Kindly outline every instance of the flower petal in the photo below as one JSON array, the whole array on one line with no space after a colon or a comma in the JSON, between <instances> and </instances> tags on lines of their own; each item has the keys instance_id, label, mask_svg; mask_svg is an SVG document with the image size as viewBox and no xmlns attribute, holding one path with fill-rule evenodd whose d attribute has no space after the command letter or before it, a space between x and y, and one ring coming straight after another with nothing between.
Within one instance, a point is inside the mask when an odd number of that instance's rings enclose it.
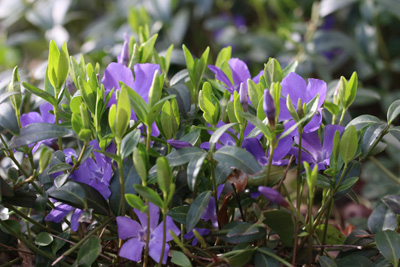
<instances>
[{"instance_id":1,"label":"flower petal","mask_svg":"<svg viewBox=\"0 0 400 267\"><path fill-rule=\"evenodd\" d=\"M233 94L234 88L229 78L228 77L220 68L213 65L208 65L208 68L216 75L216 79L222 82L226 85L225 89L226 89L232 94Z\"/></svg>"},{"instance_id":2,"label":"flower petal","mask_svg":"<svg viewBox=\"0 0 400 267\"><path fill-rule=\"evenodd\" d=\"M150 242L149 245L149 254L152 258L154 261L159 262L162 251L163 242ZM165 243L164 255L163 257L162 264L166 264L168 256L169 251L169 247L168 243Z\"/></svg>"},{"instance_id":3,"label":"flower petal","mask_svg":"<svg viewBox=\"0 0 400 267\"><path fill-rule=\"evenodd\" d=\"M119 256L128 259L132 261L139 262L141 261L143 248L145 245L145 243L141 241L137 238L132 238L125 242L122 246L119 253Z\"/></svg>"},{"instance_id":4,"label":"flower petal","mask_svg":"<svg viewBox=\"0 0 400 267\"><path fill-rule=\"evenodd\" d=\"M62 203L63 204L60 204L53 209L51 211L45 218L45 221L52 221L56 223L60 223L64 217L74 209L75 208L66 204Z\"/></svg>"},{"instance_id":5,"label":"flower petal","mask_svg":"<svg viewBox=\"0 0 400 267\"><path fill-rule=\"evenodd\" d=\"M125 240L129 238L134 238L139 236L139 231L144 228L137 222L127 217L122 216L118 216L116 219L118 228L118 235L120 239Z\"/></svg>"},{"instance_id":6,"label":"flower petal","mask_svg":"<svg viewBox=\"0 0 400 267\"><path fill-rule=\"evenodd\" d=\"M131 88L137 92L145 101L147 104L148 100L149 91L151 87L153 81L154 73L158 70L159 76L161 73L160 67L158 64L144 63L142 64L137 64L134 66L135 80L132 87Z\"/></svg>"},{"instance_id":7,"label":"flower petal","mask_svg":"<svg viewBox=\"0 0 400 267\"><path fill-rule=\"evenodd\" d=\"M326 125L324 131L324 139L323 143L322 152L324 159L330 159L333 147L333 141L334 135L337 130L341 133L343 132L344 128L343 126L335 125Z\"/></svg>"},{"instance_id":8,"label":"flower petal","mask_svg":"<svg viewBox=\"0 0 400 267\"><path fill-rule=\"evenodd\" d=\"M242 148L244 148L254 156L259 163L263 165L267 164L267 158L265 152L257 138L248 138L244 139L242 144Z\"/></svg>"},{"instance_id":9,"label":"flower petal","mask_svg":"<svg viewBox=\"0 0 400 267\"><path fill-rule=\"evenodd\" d=\"M319 96L318 107L321 107L326 97L327 87L326 83L322 80L316 79L308 79L307 93L307 97L306 101L308 102L312 100L318 93Z\"/></svg>"},{"instance_id":10,"label":"flower petal","mask_svg":"<svg viewBox=\"0 0 400 267\"><path fill-rule=\"evenodd\" d=\"M28 112L30 113L22 114L20 118L21 122L21 127L23 127L25 126L33 123L42 122L42 118L40 114L37 112Z\"/></svg>"},{"instance_id":11,"label":"flower petal","mask_svg":"<svg viewBox=\"0 0 400 267\"><path fill-rule=\"evenodd\" d=\"M251 76L248 68L246 64L241 60L237 58L231 58L228 63L230 67L232 72L232 76L234 84L234 90L238 91L241 83L243 82L243 83L247 84L247 79L251 79Z\"/></svg>"},{"instance_id":12,"label":"flower petal","mask_svg":"<svg viewBox=\"0 0 400 267\"><path fill-rule=\"evenodd\" d=\"M73 214L71 218L71 228L75 233L78 229L79 225L79 220L81 213L82 215L83 210L79 209L76 209Z\"/></svg>"},{"instance_id":13,"label":"flower petal","mask_svg":"<svg viewBox=\"0 0 400 267\"><path fill-rule=\"evenodd\" d=\"M159 219L159 215L160 211L158 207L150 202L149 201L149 205L150 223L150 228L152 232L156 227L157 227ZM147 226L147 217L146 213L143 213L139 211L141 210L134 209L134 211L138 217L143 228L144 230Z\"/></svg>"},{"instance_id":14,"label":"flower petal","mask_svg":"<svg viewBox=\"0 0 400 267\"><path fill-rule=\"evenodd\" d=\"M113 88L118 89L120 88L119 82L121 81L127 85L132 88L134 83L133 75L131 69L130 69L122 64L113 62L109 64L105 70L104 75L102 79L102 82L106 90L112 90Z\"/></svg>"}]
</instances>

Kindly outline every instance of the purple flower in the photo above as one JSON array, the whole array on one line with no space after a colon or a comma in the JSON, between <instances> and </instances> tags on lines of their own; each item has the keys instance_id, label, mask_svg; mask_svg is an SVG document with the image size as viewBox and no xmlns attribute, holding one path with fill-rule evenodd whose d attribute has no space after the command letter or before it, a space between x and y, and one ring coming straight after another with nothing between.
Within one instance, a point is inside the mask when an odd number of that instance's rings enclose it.
<instances>
[{"instance_id":1,"label":"purple flower","mask_svg":"<svg viewBox=\"0 0 400 267\"><path fill-rule=\"evenodd\" d=\"M210 231L209 229L205 228L194 228L194 229L184 235L183 237L188 240L194 237L194 239L192 241L192 246L196 246L198 242L198 240L195 236L193 232L193 230L195 230L202 236L208 235Z\"/></svg>"},{"instance_id":2,"label":"purple flower","mask_svg":"<svg viewBox=\"0 0 400 267\"><path fill-rule=\"evenodd\" d=\"M248 110L248 96L247 89L244 83L241 83L240 86L240 92L239 90L240 98L240 102L242 105L244 112L247 112Z\"/></svg>"},{"instance_id":3,"label":"purple flower","mask_svg":"<svg viewBox=\"0 0 400 267\"><path fill-rule=\"evenodd\" d=\"M117 62L122 64L126 66L128 66L129 60L129 46L130 38L128 34L126 33L124 33L124 41L122 49L120 55L117 56Z\"/></svg>"},{"instance_id":4,"label":"purple flower","mask_svg":"<svg viewBox=\"0 0 400 267\"><path fill-rule=\"evenodd\" d=\"M280 193L274 189L269 187L263 186L259 186L258 189L259 192L272 203L282 206L287 207L290 205L288 203Z\"/></svg>"},{"instance_id":5,"label":"purple flower","mask_svg":"<svg viewBox=\"0 0 400 267\"><path fill-rule=\"evenodd\" d=\"M106 94L114 88L119 91L120 87L119 82L123 82L124 83L135 91L143 98L146 103L148 103L148 97L149 91L151 87L154 75L157 70L160 74L160 66L156 64L145 63L143 64L135 64L134 69L135 79L131 70L131 69L120 63L113 62L108 65L104 73L102 80L103 86L104 84ZM155 123L153 123L152 128L152 135L157 137L160 133ZM116 104L116 97L114 92L107 106L109 107L114 104ZM135 120L137 119L135 114L132 110L131 118Z\"/></svg>"},{"instance_id":6,"label":"purple flower","mask_svg":"<svg viewBox=\"0 0 400 267\"><path fill-rule=\"evenodd\" d=\"M291 120L287 123L289 127L295 124L286 106L286 99L288 95L289 95L295 109L297 109L298 98L299 100L300 98L302 103L308 103L317 95L319 95L318 107L317 112L313 117L309 123L304 127L304 133L316 131L320 126L322 120L321 107L325 100L327 88L326 84L324 81L317 79L309 79L308 86L302 77L297 74L292 72L287 75L281 82L281 95L284 97L280 99L280 107L279 120L282 121L287 120Z\"/></svg>"},{"instance_id":7,"label":"purple flower","mask_svg":"<svg viewBox=\"0 0 400 267\"><path fill-rule=\"evenodd\" d=\"M83 212L83 210L76 208L73 207L67 204L61 203L60 203L53 209L49 213L45 218L45 221L52 221L56 223L60 223L64 217L65 217L71 212L73 212L70 222L71 224L71 229L76 232L78 230L79 224L81 221L81 215ZM51 202L56 202L55 200Z\"/></svg>"},{"instance_id":8,"label":"purple flower","mask_svg":"<svg viewBox=\"0 0 400 267\"><path fill-rule=\"evenodd\" d=\"M327 165L329 165L331 155L333 147L333 141L334 135L337 130L342 133L344 128L343 126L335 125L326 125L325 127L323 143L322 146L319 138L317 132L305 133L302 136L302 144L301 159L303 163L305 161L311 164L311 170L317 163L318 167L318 170L325 170ZM292 154L296 157L296 161L298 164L298 148L291 148L290 154ZM299 139L296 136L294 141L298 144Z\"/></svg>"},{"instance_id":9,"label":"purple flower","mask_svg":"<svg viewBox=\"0 0 400 267\"><path fill-rule=\"evenodd\" d=\"M165 245L165 249L163 257L163 264L166 264L169 247L167 243L163 244L163 223L158 224L159 218L159 208L149 202L150 225L147 225L147 218L146 213L143 213L138 210L134 209L134 211L139 219L140 223L122 215L117 217L118 235L121 240L126 240L120 249L119 256L136 262L140 262L142 257L142 251L146 244L146 238L147 228L150 227L149 254L157 263L160 259L163 245ZM180 235L180 231L176 226L173 221L169 216L166 216L166 228L167 232L166 237L166 242L171 241L173 237L169 234L169 230L173 231L176 235Z\"/></svg>"},{"instance_id":10,"label":"purple flower","mask_svg":"<svg viewBox=\"0 0 400 267\"><path fill-rule=\"evenodd\" d=\"M239 92L240 86L242 82L247 89L247 80L252 78L251 77L249 70L246 64L241 60L237 58L231 58L228 62L229 67L231 72L232 82L228 77L228 75L223 72L220 68L214 65L208 65L209 69L216 75L216 79L224 83L227 90L233 95L234 91ZM262 71L252 80L256 83L258 83L259 78L263 71Z\"/></svg>"},{"instance_id":11,"label":"purple flower","mask_svg":"<svg viewBox=\"0 0 400 267\"><path fill-rule=\"evenodd\" d=\"M211 198L201 218L202 219L203 219L206 221L210 220L213 226L214 227L218 227L218 221L216 213L215 200L214 198ZM222 184L217 187L217 196L219 200L219 198L223 190L224 186L224 184Z\"/></svg>"},{"instance_id":12,"label":"purple flower","mask_svg":"<svg viewBox=\"0 0 400 267\"><path fill-rule=\"evenodd\" d=\"M31 112L24 114L22 114L20 119L21 121L21 127L24 127L30 124L35 123L55 123L55 117L54 115L49 113L49 111L53 110L53 106L49 103L48 102L44 102L44 103L40 105L39 110L40 110L40 114L37 112ZM38 149L41 144L44 144L49 146L53 143L51 138L46 140L44 140L37 142L32 151L33 153ZM33 146L35 144L30 144L29 147Z\"/></svg>"},{"instance_id":13,"label":"purple flower","mask_svg":"<svg viewBox=\"0 0 400 267\"><path fill-rule=\"evenodd\" d=\"M275 122L276 110L274 101L268 89L265 89L264 92L264 96L263 107L265 114L268 119L270 125L274 127L275 126Z\"/></svg>"},{"instance_id":14,"label":"purple flower","mask_svg":"<svg viewBox=\"0 0 400 267\"><path fill-rule=\"evenodd\" d=\"M169 139L168 141L167 139L167 143L172 146L172 147L176 149L180 149L186 147L192 147L192 146L189 142L178 140Z\"/></svg>"}]
</instances>

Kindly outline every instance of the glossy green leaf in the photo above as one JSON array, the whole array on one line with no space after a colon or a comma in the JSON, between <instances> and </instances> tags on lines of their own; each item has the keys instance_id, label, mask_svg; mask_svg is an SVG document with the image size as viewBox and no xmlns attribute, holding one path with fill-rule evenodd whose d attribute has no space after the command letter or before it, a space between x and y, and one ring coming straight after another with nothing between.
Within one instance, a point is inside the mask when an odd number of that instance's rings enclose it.
<instances>
[{"instance_id":1,"label":"glossy green leaf","mask_svg":"<svg viewBox=\"0 0 400 267\"><path fill-rule=\"evenodd\" d=\"M264 247L258 247L254 255L254 262L255 266L274 267L279 267L279 261L276 259L264 253L266 252L270 254L276 254L271 249Z\"/></svg>"},{"instance_id":2,"label":"glossy green leaf","mask_svg":"<svg viewBox=\"0 0 400 267\"><path fill-rule=\"evenodd\" d=\"M380 119L374 116L370 115L362 115L355 118L351 121L348 123L347 128L349 125L353 125L355 126L357 131L361 129L370 124L372 124L380 122Z\"/></svg>"},{"instance_id":3,"label":"glossy green leaf","mask_svg":"<svg viewBox=\"0 0 400 267\"><path fill-rule=\"evenodd\" d=\"M215 147L215 145L219 140L222 135L230 128L234 125L238 124L236 123L228 123L230 124L226 124L218 128L212 135L209 141L209 147L211 151L213 151Z\"/></svg>"},{"instance_id":4,"label":"glossy green leaf","mask_svg":"<svg viewBox=\"0 0 400 267\"><path fill-rule=\"evenodd\" d=\"M276 233L278 234L282 241L286 246L293 246L293 241L295 230L293 219L291 214L285 211L279 210L271 210L264 213L264 223Z\"/></svg>"},{"instance_id":5,"label":"glossy green leaf","mask_svg":"<svg viewBox=\"0 0 400 267\"><path fill-rule=\"evenodd\" d=\"M374 234L378 232L379 231L391 230L395 230L397 227L397 223L396 214L391 211L386 205L382 204L380 204L375 208L371 214L368 219L368 227L371 233Z\"/></svg>"},{"instance_id":6,"label":"glossy green leaf","mask_svg":"<svg viewBox=\"0 0 400 267\"><path fill-rule=\"evenodd\" d=\"M248 174L254 174L260 172L262 169L258 163L254 156L244 149L232 146L224 146L213 154L214 159L225 164L243 171Z\"/></svg>"},{"instance_id":7,"label":"glossy green leaf","mask_svg":"<svg viewBox=\"0 0 400 267\"><path fill-rule=\"evenodd\" d=\"M390 124L397 118L400 113L400 100L396 100L389 106L387 114L387 120L388 124Z\"/></svg>"},{"instance_id":8,"label":"glossy green leaf","mask_svg":"<svg viewBox=\"0 0 400 267\"><path fill-rule=\"evenodd\" d=\"M362 150L362 157L365 158L369 156L370 156L372 151L370 151L378 139L384 132L386 130L387 124L382 122L383 123L375 123L368 127L363 136L362 143L361 142Z\"/></svg>"},{"instance_id":9,"label":"glossy green leaf","mask_svg":"<svg viewBox=\"0 0 400 267\"><path fill-rule=\"evenodd\" d=\"M389 230L385 230L387 231L380 231L375 234L375 240L377 247L384 257L391 263L395 266L399 266L400 252L400 236L397 232Z\"/></svg>"},{"instance_id":10,"label":"glossy green leaf","mask_svg":"<svg viewBox=\"0 0 400 267\"><path fill-rule=\"evenodd\" d=\"M172 181L172 173L168 161L165 157L159 157L156 162L157 170L157 181L159 186L161 190L165 194L167 194L171 183Z\"/></svg>"},{"instance_id":11,"label":"glossy green leaf","mask_svg":"<svg viewBox=\"0 0 400 267\"><path fill-rule=\"evenodd\" d=\"M391 211L397 215L400 215L400 196L398 195L387 195L382 198L382 202L389 208L390 208Z\"/></svg>"},{"instance_id":12,"label":"glossy green leaf","mask_svg":"<svg viewBox=\"0 0 400 267\"><path fill-rule=\"evenodd\" d=\"M344 267L370 267L374 266L372 262L366 257L359 255L351 255L343 258L337 259L335 261L337 265L337 266Z\"/></svg>"},{"instance_id":13,"label":"glossy green leaf","mask_svg":"<svg viewBox=\"0 0 400 267\"><path fill-rule=\"evenodd\" d=\"M148 104L150 107L152 106L160 100L162 92L162 86L158 70L156 70L153 76L152 84L149 90L148 97Z\"/></svg>"},{"instance_id":14,"label":"glossy green leaf","mask_svg":"<svg viewBox=\"0 0 400 267\"><path fill-rule=\"evenodd\" d=\"M298 65L298 61L295 60L293 61L283 69L282 74L283 77L286 77L289 73L297 71L296 70Z\"/></svg>"},{"instance_id":15,"label":"glossy green leaf","mask_svg":"<svg viewBox=\"0 0 400 267\"><path fill-rule=\"evenodd\" d=\"M199 221L205 210L206 209L211 198L211 191L204 191L196 197L191 205L187 214L186 223L186 231L188 232L192 230L196 225Z\"/></svg>"},{"instance_id":16,"label":"glossy green leaf","mask_svg":"<svg viewBox=\"0 0 400 267\"><path fill-rule=\"evenodd\" d=\"M35 240L35 244L39 246L45 246L50 245L53 241L53 237L47 232L41 232L36 236Z\"/></svg>"},{"instance_id":17,"label":"glossy green leaf","mask_svg":"<svg viewBox=\"0 0 400 267\"><path fill-rule=\"evenodd\" d=\"M46 169L50 162L52 155L52 151L46 146L44 146L41 151L40 155L39 164L39 173L41 173Z\"/></svg>"},{"instance_id":18,"label":"glossy green leaf","mask_svg":"<svg viewBox=\"0 0 400 267\"><path fill-rule=\"evenodd\" d=\"M20 132L17 119L15 113L11 104L7 102L4 102L0 104L0 126L6 129L11 133L14 135L18 135Z\"/></svg>"},{"instance_id":19,"label":"glossy green leaf","mask_svg":"<svg viewBox=\"0 0 400 267\"><path fill-rule=\"evenodd\" d=\"M143 211L146 206L145 205L142 199L136 195L132 194L125 194L125 198L128 204L132 207L141 211Z\"/></svg>"},{"instance_id":20,"label":"glossy green leaf","mask_svg":"<svg viewBox=\"0 0 400 267\"><path fill-rule=\"evenodd\" d=\"M326 239L325 237L326 244L333 245L342 245L344 242L346 238L344 234L340 231L334 227L330 225L328 225L328 227L326 231ZM325 226L326 225L322 224L316 227L315 232L319 239L320 240L324 239L323 238Z\"/></svg>"},{"instance_id":21,"label":"glossy green leaf","mask_svg":"<svg viewBox=\"0 0 400 267\"><path fill-rule=\"evenodd\" d=\"M350 177L352 178L347 178L344 180L343 181L340 185L338 189L339 193L341 191L344 191L348 189L353 187L357 181L358 181L359 177Z\"/></svg>"},{"instance_id":22,"label":"glossy green leaf","mask_svg":"<svg viewBox=\"0 0 400 267\"><path fill-rule=\"evenodd\" d=\"M88 83L81 77L80 77L78 81L79 81L79 86L80 92L90 111L93 115L95 113L96 101L96 91L94 91Z\"/></svg>"},{"instance_id":23,"label":"glossy green leaf","mask_svg":"<svg viewBox=\"0 0 400 267\"><path fill-rule=\"evenodd\" d=\"M220 116L220 105L218 100L213 93L210 83L206 82L205 82L202 89L199 93L199 106L200 108L203 112L203 116L206 121L215 127L219 120Z\"/></svg>"},{"instance_id":24,"label":"glossy green leaf","mask_svg":"<svg viewBox=\"0 0 400 267\"><path fill-rule=\"evenodd\" d=\"M188 165L187 170L187 180L189 189L193 191L195 189L197 182L197 177L199 173L207 154L205 151L204 153L191 158Z\"/></svg>"},{"instance_id":25,"label":"glossy green leaf","mask_svg":"<svg viewBox=\"0 0 400 267\"><path fill-rule=\"evenodd\" d=\"M280 64L279 63L275 58L270 58L265 66L264 71L264 75L266 79L268 86L268 88L270 88L272 83L281 82L283 77L283 76Z\"/></svg>"},{"instance_id":26,"label":"glossy green leaf","mask_svg":"<svg viewBox=\"0 0 400 267\"><path fill-rule=\"evenodd\" d=\"M87 241L86 240L80 249L79 249L76 261L78 267L79 266L90 267L97 258L101 250L101 240L99 237L95 236L91 236Z\"/></svg>"},{"instance_id":27,"label":"glossy green leaf","mask_svg":"<svg viewBox=\"0 0 400 267\"><path fill-rule=\"evenodd\" d=\"M185 254L179 251L173 250L171 251L172 259L171 257L171 262L178 266L187 267L191 267L192 265L190 261Z\"/></svg>"},{"instance_id":28,"label":"glossy green leaf","mask_svg":"<svg viewBox=\"0 0 400 267\"><path fill-rule=\"evenodd\" d=\"M249 223L240 221L232 221L223 227L224 233L221 237L224 240L230 243L249 243L259 239L264 238L264 237L266 233L265 229ZM229 235L230 236L227 235L225 231L228 231ZM242 232L246 232L243 235Z\"/></svg>"},{"instance_id":29,"label":"glossy green leaf","mask_svg":"<svg viewBox=\"0 0 400 267\"><path fill-rule=\"evenodd\" d=\"M171 167L179 166L189 162L192 158L203 154L204 152L205 151L197 147L186 147L181 149L172 151L171 153L166 156L168 160Z\"/></svg>"},{"instance_id":30,"label":"glossy green leaf","mask_svg":"<svg viewBox=\"0 0 400 267\"><path fill-rule=\"evenodd\" d=\"M318 260L321 266L322 267L337 267L336 263L335 262L335 261L330 258L326 256L320 256Z\"/></svg>"},{"instance_id":31,"label":"glossy green leaf","mask_svg":"<svg viewBox=\"0 0 400 267\"><path fill-rule=\"evenodd\" d=\"M262 132L267 139L270 140L272 139L272 135L271 131L268 126L264 124L264 122L260 120L255 116L249 113L245 112L239 112L241 116L242 116L246 119L258 129Z\"/></svg>"},{"instance_id":32,"label":"glossy green leaf","mask_svg":"<svg viewBox=\"0 0 400 267\"><path fill-rule=\"evenodd\" d=\"M18 221L14 220L6 220L2 222L12 229L14 233L20 233L21 229L21 226ZM13 233L9 232L4 226L0 224L0 230L8 234L13 235Z\"/></svg>"},{"instance_id":33,"label":"glossy green leaf","mask_svg":"<svg viewBox=\"0 0 400 267\"><path fill-rule=\"evenodd\" d=\"M147 119L147 115L148 117L149 110L148 106L141 96L132 89L130 87L128 91L129 96L130 104L133 110L139 119L143 122L145 122Z\"/></svg>"},{"instance_id":34,"label":"glossy green leaf","mask_svg":"<svg viewBox=\"0 0 400 267\"><path fill-rule=\"evenodd\" d=\"M186 224L186 220L189 209L189 206L187 205L183 206L179 206L175 207L168 211L168 216L169 216L175 221L181 224Z\"/></svg>"},{"instance_id":35,"label":"glossy green leaf","mask_svg":"<svg viewBox=\"0 0 400 267\"><path fill-rule=\"evenodd\" d=\"M138 194L139 194L145 199L154 204L160 208L163 208L164 205L162 200L160 196L152 189L148 187L145 187L139 184L135 184L134 187Z\"/></svg>"},{"instance_id":36,"label":"glossy green leaf","mask_svg":"<svg viewBox=\"0 0 400 267\"><path fill-rule=\"evenodd\" d=\"M121 142L121 155L122 159L124 159L130 155L131 153L132 155L133 150L137 145L140 139L141 135L141 134L139 129L136 129L124 136Z\"/></svg>"},{"instance_id":37,"label":"glossy green leaf","mask_svg":"<svg viewBox=\"0 0 400 267\"><path fill-rule=\"evenodd\" d=\"M118 143L122 141L122 138L125 133L126 129L128 128L131 115L130 104L127 90L131 90L130 89L123 85L121 88L121 92L118 98L117 102L116 117L115 134L116 142Z\"/></svg>"},{"instance_id":38,"label":"glossy green leaf","mask_svg":"<svg viewBox=\"0 0 400 267\"><path fill-rule=\"evenodd\" d=\"M71 137L75 135L73 131L62 126L49 123L32 123L20 129L20 135L11 139L9 146L11 149L34 143L40 141L60 137Z\"/></svg>"},{"instance_id":39,"label":"glossy green leaf","mask_svg":"<svg viewBox=\"0 0 400 267\"><path fill-rule=\"evenodd\" d=\"M9 96L12 104L15 110L19 112L21 105L22 102L21 87L18 71L18 67L16 66L13 71L12 78L8 86L8 93L4 94L4 92L0 97L4 99ZM2 96L6 95L6 97ZM0 103L2 102L1 100Z\"/></svg>"},{"instance_id":40,"label":"glossy green leaf","mask_svg":"<svg viewBox=\"0 0 400 267\"><path fill-rule=\"evenodd\" d=\"M340 140L339 148L339 152L344 162L349 162L353 159L356 154L358 146L358 139L356 130L354 126L350 124L345 130Z\"/></svg>"},{"instance_id":41,"label":"glossy green leaf","mask_svg":"<svg viewBox=\"0 0 400 267\"><path fill-rule=\"evenodd\" d=\"M66 230L68 231L63 232L57 236L61 238L62 239L57 238L52 242L52 246L51 247L53 254L57 254L55 253L60 250L66 243L67 242L63 240L68 240L70 236L70 230Z\"/></svg>"},{"instance_id":42,"label":"glossy green leaf","mask_svg":"<svg viewBox=\"0 0 400 267\"><path fill-rule=\"evenodd\" d=\"M59 57L57 68L57 79L58 83L57 88L61 88L65 82L68 75L69 69L69 54L68 52L66 43L64 42L60 52Z\"/></svg>"}]
</instances>

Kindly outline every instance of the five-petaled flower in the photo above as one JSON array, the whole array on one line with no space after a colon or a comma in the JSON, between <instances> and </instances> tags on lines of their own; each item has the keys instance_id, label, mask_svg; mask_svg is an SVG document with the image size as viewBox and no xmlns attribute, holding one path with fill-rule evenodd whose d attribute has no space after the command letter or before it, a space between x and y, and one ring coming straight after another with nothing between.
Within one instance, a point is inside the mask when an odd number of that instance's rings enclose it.
<instances>
[{"instance_id":1,"label":"five-petaled flower","mask_svg":"<svg viewBox=\"0 0 400 267\"><path fill-rule=\"evenodd\" d=\"M159 208L150 202L149 207L150 225L147 225L147 217L146 213L143 213L136 209L133 210L139 219L140 223L122 215L117 217L118 235L120 239L125 240L125 242L120 249L119 256L139 263L141 261L143 248L146 246L147 228L150 227L149 246L149 254L157 263L160 259L163 245L165 245L165 247L162 264L166 264L169 247L168 243L163 244L163 227L163 223L158 224L160 212ZM171 241L172 237L169 233L170 230L179 236L180 231L169 216L166 216L166 242Z\"/></svg>"}]
</instances>

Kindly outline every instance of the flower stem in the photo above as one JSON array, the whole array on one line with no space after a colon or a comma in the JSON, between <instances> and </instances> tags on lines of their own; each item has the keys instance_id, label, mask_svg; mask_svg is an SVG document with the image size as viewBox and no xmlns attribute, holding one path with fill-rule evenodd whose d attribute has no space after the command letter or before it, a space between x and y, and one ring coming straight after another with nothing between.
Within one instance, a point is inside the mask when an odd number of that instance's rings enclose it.
<instances>
[{"instance_id":1,"label":"flower stem","mask_svg":"<svg viewBox=\"0 0 400 267\"><path fill-rule=\"evenodd\" d=\"M214 195L215 206L216 210L216 216L219 228L221 227L218 220L219 205L218 204L218 192L216 179L215 174L215 162L212 158L211 160L212 169L211 172L211 177L214 189L213 191Z\"/></svg>"},{"instance_id":2,"label":"flower stem","mask_svg":"<svg viewBox=\"0 0 400 267\"><path fill-rule=\"evenodd\" d=\"M266 177L264 182L264 186L268 186L268 183L270 175L272 165L272 161L275 148L274 149L274 145L271 145L270 148L270 150L268 162L266 173Z\"/></svg>"},{"instance_id":3,"label":"flower stem","mask_svg":"<svg viewBox=\"0 0 400 267\"><path fill-rule=\"evenodd\" d=\"M148 263L149 249L150 230L150 216L149 209L148 209L146 213L147 220L146 237L146 246L144 260L144 265L142 266L146 267ZM149 204L149 203L146 199L146 203L149 208Z\"/></svg>"},{"instance_id":4,"label":"flower stem","mask_svg":"<svg viewBox=\"0 0 400 267\"><path fill-rule=\"evenodd\" d=\"M163 234L162 249L160 257L159 263L162 267L163 263L162 263L163 261L163 257L165 252L166 238L166 216L167 212L164 208L163 211Z\"/></svg>"},{"instance_id":5,"label":"flower stem","mask_svg":"<svg viewBox=\"0 0 400 267\"><path fill-rule=\"evenodd\" d=\"M57 104L52 107L54 107L55 123L57 125L59 124L58 111L58 106ZM61 150L63 150L62 139L61 137L58 137L58 142L59 150L63 151Z\"/></svg>"}]
</instances>

